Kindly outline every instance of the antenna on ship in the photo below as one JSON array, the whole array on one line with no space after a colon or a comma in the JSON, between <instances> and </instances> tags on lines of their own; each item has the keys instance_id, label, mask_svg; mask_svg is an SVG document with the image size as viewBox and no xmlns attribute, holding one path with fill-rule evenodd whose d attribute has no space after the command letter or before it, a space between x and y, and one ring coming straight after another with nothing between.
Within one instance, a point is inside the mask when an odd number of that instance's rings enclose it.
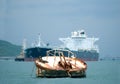
<instances>
[{"instance_id":1,"label":"antenna on ship","mask_svg":"<svg viewBox=\"0 0 120 84\"><path fill-rule=\"evenodd\" d=\"M23 42L22 50L24 51L26 48L26 39L24 39Z\"/></svg>"},{"instance_id":2,"label":"antenna on ship","mask_svg":"<svg viewBox=\"0 0 120 84\"><path fill-rule=\"evenodd\" d=\"M24 54L26 47L26 39L23 39L22 50L21 54L24 58Z\"/></svg>"},{"instance_id":3,"label":"antenna on ship","mask_svg":"<svg viewBox=\"0 0 120 84\"><path fill-rule=\"evenodd\" d=\"M38 36L38 40L37 45L38 47L45 46L44 42L41 40L41 34L39 32Z\"/></svg>"},{"instance_id":4,"label":"antenna on ship","mask_svg":"<svg viewBox=\"0 0 120 84\"><path fill-rule=\"evenodd\" d=\"M41 36L39 32L38 37L38 46L41 46Z\"/></svg>"}]
</instances>

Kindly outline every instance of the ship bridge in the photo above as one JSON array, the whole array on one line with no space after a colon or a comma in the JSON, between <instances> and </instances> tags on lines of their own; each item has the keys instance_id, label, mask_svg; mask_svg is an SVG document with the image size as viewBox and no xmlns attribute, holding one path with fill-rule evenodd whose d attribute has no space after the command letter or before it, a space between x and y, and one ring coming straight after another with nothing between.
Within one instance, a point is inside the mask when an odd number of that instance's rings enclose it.
<instances>
[{"instance_id":1,"label":"ship bridge","mask_svg":"<svg viewBox=\"0 0 120 84\"><path fill-rule=\"evenodd\" d=\"M74 39L85 39L87 37L84 30L79 30L81 31L77 31L71 32L71 38Z\"/></svg>"}]
</instances>

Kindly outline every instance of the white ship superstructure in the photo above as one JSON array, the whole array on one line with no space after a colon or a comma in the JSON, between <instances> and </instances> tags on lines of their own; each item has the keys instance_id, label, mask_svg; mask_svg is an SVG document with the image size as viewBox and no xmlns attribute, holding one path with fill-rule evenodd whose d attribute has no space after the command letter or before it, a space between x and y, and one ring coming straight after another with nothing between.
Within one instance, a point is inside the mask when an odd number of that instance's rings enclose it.
<instances>
[{"instance_id":1,"label":"white ship superstructure","mask_svg":"<svg viewBox=\"0 0 120 84\"><path fill-rule=\"evenodd\" d=\"M93 38L95 37L91 38L88 38L84 30L79 30L81 31L75 31L71 33L71 37L63 38L59 38L59 40L63 42L62 48L67 48L74 51L83 50L96 50L98 52L99 51L98 46L94 43L100 39L98 38Z\"/></svg>"}]
</instances>

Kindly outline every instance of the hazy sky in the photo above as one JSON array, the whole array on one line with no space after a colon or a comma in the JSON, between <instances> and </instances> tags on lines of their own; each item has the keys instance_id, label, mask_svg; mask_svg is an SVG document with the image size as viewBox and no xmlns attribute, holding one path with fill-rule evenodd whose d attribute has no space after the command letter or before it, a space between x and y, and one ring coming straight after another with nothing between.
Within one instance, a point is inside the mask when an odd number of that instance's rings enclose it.
<instances>
[{"instance_id":1,"label":"hazy sky","mask_svg":"<svg viewBox=\"0 0 120 84\"><path fill-rule=\"evenodd\" d=\"M66 37L70 36L71 32L75 30L84 29L88 35L88 37L97 37L101 39L96 43L99 45L100 51L101 56L119 56L120 58L120 0L58 0L9 0L0 0L0 39L5 40L6 40L15 44L21 45L24 38L26 38L29 45L37 39L37 36L39 32L44 42L48 42L53 45L60 44L60 41L57 39L60 37Z\"/></svg>"}]
</instances>

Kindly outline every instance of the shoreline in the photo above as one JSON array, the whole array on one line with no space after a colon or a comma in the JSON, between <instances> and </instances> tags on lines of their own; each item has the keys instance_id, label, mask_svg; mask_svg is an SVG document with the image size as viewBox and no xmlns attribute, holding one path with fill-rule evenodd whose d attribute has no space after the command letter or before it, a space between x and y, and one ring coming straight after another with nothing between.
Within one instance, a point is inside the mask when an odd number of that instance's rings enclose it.
<instances>
[{"instance_id":1,"label":"shoreline","mask_svg":"<svg viewBox=\"0 0 120 84\"><path fill-rule=\"evenodd\" d=\"M1 58L0 56L0 60L14 60L16 58L14 57L6 56L2 56Z\"/></svg>"}]
</instances>

